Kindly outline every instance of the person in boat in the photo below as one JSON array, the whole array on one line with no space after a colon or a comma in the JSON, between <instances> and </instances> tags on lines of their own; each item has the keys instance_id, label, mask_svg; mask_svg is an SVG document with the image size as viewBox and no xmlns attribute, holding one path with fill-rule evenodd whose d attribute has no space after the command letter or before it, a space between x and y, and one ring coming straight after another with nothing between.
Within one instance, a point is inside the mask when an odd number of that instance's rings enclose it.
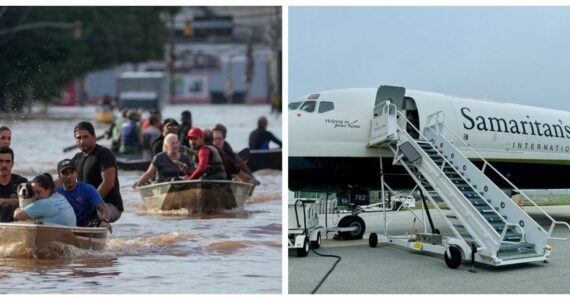
<instances>
[{"instance_id":1,"label":"person in boat","mask_svg":"<svg viewBox=\"0 0 570 300\"><path fill-rule=\"evenodd\" d=\"M157 127L160 129L158 130L162 130L162 126L160 124L162 117L162 115L160 109L151 109L149 113L149 118L148 118L143 121L141 126L143 133L149 128L150 124L150 118L151 116L155 116L158 120L159 124Z\"/></svg>"},{"instance_id":2,"label":"person in boat","mask_svg":"<svg viewBox=\"0 0 570 300\"><path fill-rule=\"evenodd\" d=\"M0 147L0 222L10 222L14 221L13 216L14 211L19 205L17 194L17 186L20 184L29 181L24 177L11 173L14 165L14 153L12 149L8 147Z\"/></svg>"},{"instance_id":3,"label":"person in boat","mask_svg":"<svg viewBox=\"0 0 570 300\"><path fill-rule=\"evenodd\" d=\"M159 128L159 124L160 122L158 116L152 114L149 118L149 127L143 132L142 145L143 158L150 160L152 157L152 151L151 147L153 141L160 137L162 133Z\"/></svg>"},{"instance_id":4,"label":"person in boat","mask_svg":"<svg viewBox=\"0 0 570 300\"><path fill-rule=\"evenodd\" d=\"M204 139L204 143L207 145L213 145L221 156L228 180L232 180L234 178L240 181L251 183L257 185L260 183L257 180L243 171L240 167L238 163L227 154L223 149L223 140L224 139L220 140L222 134L218 131L216 135L214 135L213 131L208 129L203 129Z\"/></svg>"},{"instance_id":5,"label":"person in boat","mask_svg":"<svg viewBox=\"0 0 570 300\"><path fill-rule=\"evenodd\" d=\"M232 180L233 176L239 172L239 167L235 161L219 147L213 143L214 139L213 138L213 134L212 130L208 129L202 130L204 138L204 144L212 146L216 149L220 156L222 160L225 171L227 176L226 180Z\"/></svg>"},{"instance_id":6,"label":"person in boat","mask_svg":"<svg viewBox=\"0 0 570 300\"><path fill-rule=\"evenodd\" d=\"M53 179L49 173L44 173L44 174L36 176L31 182L32 189L35 195L35 201L23 208L17 208L14 213L14 219L19 221L32 220L38 221L44 224L51 224L76 227L76 217L73 208L64 196L56 192Z\"/></svg>"},{"instance_id":7,"label":"person in boat","mask_svg":"<svg viewBox=\"0 0 570 300\"><path fill-rule=\"evenodd\" d=\"M180 144L186 147L190 147L187 137L188 132L192 127L192 116L190 111L186 110L181 113L181 122L179 128L179 133L178 135Z\"/></svg>"},{"instance_id":8,"label":"person in boat","mask_svg":"<svg viewBox=\"0 0 570 300\"><path fill-rule=\"evenodd\" d=\"M169 134L170 133L174 134L178 136L178 132L179 126L178 122L174 119L170 118L168 118L164 120L163 124L162 135L152 142L151 149L152 153L152 157L156 156L159 153L163 151L163 143L165 136Z\"/></svg>"},{"instance_id":9,"label":"person in boat","mask_svg":"<svg viewBox=\"0 0 570 300\"><path fill-rule=\"evenodd\" d=\"M57 163L57 169L59 178L62 184L56 188L56 192L62 194L73 208L77 221L77 226L82 227L107 227L112 232L109 222L109 218L110 212L103 200L95 188L91 185L77 180L77 174L75 165L71 159L64 159Z\"/></svg>"},{"instance_id":10,"label":"person in boat","mask_svg":"<svg viewBox=\"0 0 570 300\"><path fill-rule=\"evenodd\" d=\"M283 143L277 138L269 131L267 131L268 122L266 118L263 116L258 119L258 126L255 130L250 133L249 140L249 148L252 150L265 150L269 149L269 145L272 140L275 143L281 148Z\"/></svg>"},{"instance_id":11,"label":"person in boat","mask_svg":"<svg viewBox=\"0 0 570 300\"><path fill-rule=\"evenodd\" d=\"M158 173L157 182L162 182L180 179L191 172L191 160L184 154L180 153L180 147L177 134L170 133L164 138L163 151L157 154L153 159L148 169L138 180L133 183L132 187L135 188L146 183L154 177Z\"/></svg>"},{"instance_id":12,"label":"person in boat","mask_svg":"<svg viewBox=\"0 0 570 300\"><path fill-rule=\"evenodd\" d=\"M81 152L76 153L72 159L76 167L77 175L78 180L90 184L95 187L110 211L109 220L112 223L119 219L123 211L123 204L118 177L116 159L113 153L107 148L96 144L96 137L93 125L91 123L83 121L78 123L74 129L74 136L77 144Z\"/></svg>"},{"instance_id":13,"label":"person in boat","mask_svg":"<svg viewBox=\"0 0 570 300\"><path fill-rule=\"evenodd\" d=\"M105 94L102 99L101 106L101 110L104 112L110 111L114 110L115 106L116 106L112 96L108 94Z\"/></svg>"},{"instance_id":14,"label":"person in boat","mask_svg":"<svg viewBox=\"0 0 570 300\"><path fill-rule=\"evenodd\" d=\"M113 152L118 153L120 148L120 131L123 123L128 121L129 108L123 108L121 111L121 117L116 120L111 126L111 127L106 133L106 135L110 136L111 140L111 144L110 148Z\"/></svg>"},{"instance_id":15,"label":"person in boat","mask_svg":"<svg viewBox=\"0 0 570 300\"><path fill-rule=\"evenodd\" d=\"M204 144L204 134L200 128L192 128L188 133L188 139L190 140L190 144L193 149L197 151L197 155L195 156L197 167L190 175L184 178L189 180L200 179L223 180L227 179L227 177L223 164L222 158L214 146Z\"/></svg>"},{"instance_id":16,"label":"person in boat","mask_svg":"<svg viewBox=\"0 0 570 300\"><path fill-rule=\"evenodd\" d=\"M5 126L0 126L0 147L10 147L11 145L12 133L9 127Z\"/></svg>"},{"instance_id":17,"label":"person in boat","mask_svg":"<svg viewBox=\"0 0 570 300\"><path fill-rule=\"evenodd\" d=\"M234 160L238 165L241 171L242 171L253 179L253 183L256 185L260 184L253 174L253 173L242 158L234 152L230 144L226 141L227 133L227 128L222 124L218 123L213 126L213 143L220 148Z\"/></svg>"},{"instance_id":18,"label":"person in boat","mask_svg":"<svg viewBox=\"0 0 570 300\"><path fill-rule=\"evenodd\" d=\"M136 110L131 110L128 115L129 120L125 122L121 125L119 136L120 144L119 153L124 154L135 154L140 153L141 149L142 138L142 134L141 129L138 124L140 120L140 115Z\"/></svg>"}]
</instances>

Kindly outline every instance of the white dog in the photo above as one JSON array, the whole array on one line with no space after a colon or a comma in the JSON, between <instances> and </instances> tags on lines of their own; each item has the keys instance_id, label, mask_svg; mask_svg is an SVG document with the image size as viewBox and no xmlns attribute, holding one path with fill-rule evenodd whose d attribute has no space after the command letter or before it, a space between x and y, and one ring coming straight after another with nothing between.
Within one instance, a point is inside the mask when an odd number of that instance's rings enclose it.
<instances>
[{"instance_id":1,"label":"white dog","mask_svg":"<svg viewBox=\"0 0 570 300\"><path fill-rule=\"evenodd\" d=\"M19 184L17 188L17 192L19 200L19 207L23 209L24 208L35 200L35 196L31 186L31 183L27 182L28 183L23 183Z\"/></svg>"}]
</instances>

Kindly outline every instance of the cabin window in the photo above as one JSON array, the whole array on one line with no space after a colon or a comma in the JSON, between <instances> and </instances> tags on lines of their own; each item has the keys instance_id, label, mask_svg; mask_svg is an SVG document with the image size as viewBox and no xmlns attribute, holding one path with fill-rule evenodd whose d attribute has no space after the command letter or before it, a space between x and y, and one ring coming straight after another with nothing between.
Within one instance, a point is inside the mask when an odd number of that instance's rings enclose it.
<instances>
[{"instance_id":1,"label":"cabin window","mask_svg":"<svg viewBox=\"0 0 570 300\"><path fill-rule=\"evenodd\" d=\"M294 103L290 103L288 106L289 110L295 110L300 106L302 102L292 102Z\"/></svg>"},{"instance_id":2,"label":"cabin window","mask_svg":"<svg viewBox=\"0 0 570 300\"><path fill-rule=\"evenodd\" d=\"M325 101L321 101L319 105L318 113L322 113L327 112L333 110L334 110L334 103L332 102Z\"/></svg>"},{"instance_id":3,"label":"cabin window","mask_svg":"<svg viewBox=\"0 0 570 300\"><path fill-rule=\"evenodd\" d=\"M316 101L306 101L301 105L300 110L310 112L314 112L316 105Z\"/></svg>"}]
</instances>

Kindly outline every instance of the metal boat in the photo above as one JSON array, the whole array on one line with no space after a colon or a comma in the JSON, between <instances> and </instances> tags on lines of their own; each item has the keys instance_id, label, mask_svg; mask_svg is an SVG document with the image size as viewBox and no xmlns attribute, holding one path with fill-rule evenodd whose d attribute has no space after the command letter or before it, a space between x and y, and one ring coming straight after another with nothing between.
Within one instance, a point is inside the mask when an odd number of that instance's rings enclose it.
<instances>
[{"instance_id":1,"label":"metal boat","mask_svg":"<svg viewBox=\"0 0 570 300\"><path fill-rule=\"evenodd\" d=\"M13 222L11 223L0 223L0 247L3 249L2 254L10 256L40 257L49 255L51 247L56 243L74 246L78 248L90 250L102 250L105 246L108 232L107 228L101 227L73 227L54 225L40 224L36 224L25 222Z\"/></svg>"},{"instance_id":2,"label":"metal boat","mask_svg":"<svg viewBox=\"0 0 570 300\"><path fill-rule=\"evenodd\" d=\"M237 154L245 161L252 172L262 169L267 169L282 170L282 149L278 148L265 150L250 150L246 147Z\"/></svg>"},{"instance_id":3,"label":"metal boat","mask_svg":"<svg viewBox=\"0 0 570 300\"><path fill-rule=\"evenodd\" d=\"M116 158L117 166L119 169L126 170L133 170L146 171L151 163L151 158L144 158L142 154L127 155L121 154L115 154Z\"/></svg>"},{"instance_id":4,"label":"metal boat","mask_svg":"<svg viewBox=\"0 0 570 300\"><path fill-rule=\"evenodd\" d=\"M138 188L146 208L154 210L171 210L186 209L190 212L195 213L204 213L220 211L242 207L245 201L253 188L252 184L234 181L224 180L186 180L184 181L175 181L159 183L142 186Z\"/></svg>"}]
</instances>

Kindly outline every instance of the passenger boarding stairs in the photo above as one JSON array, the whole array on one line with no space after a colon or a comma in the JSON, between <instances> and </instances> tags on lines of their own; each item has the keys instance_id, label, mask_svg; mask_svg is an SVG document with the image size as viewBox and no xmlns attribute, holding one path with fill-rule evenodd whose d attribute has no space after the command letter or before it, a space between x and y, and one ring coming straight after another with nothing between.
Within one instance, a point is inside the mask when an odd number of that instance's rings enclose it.
<instances>
[{"instance_id":1,"label":"passenger boarding stairs","mask_svg":"<svg viewBox=\"0 0 570 300\"><path fill-rule=\"evenodd\" d=\"M375 107L375 117L371 125L371 135L368 147L388 147L394 154L394 164L401 164L411 176L436 210L442 214L453 234L447 241L445 246L456 245L462 249L463 257L469 257L472 249L476 249L477 261L493 265L503 265L534 261L547 261L550 257L550 249L546 244L556 224L563 224L570 228L566 222L557 222L539 208L553 222L547 232L485 175L485 171L494 171L510 184L507 180L482 157L483 166L480 170L453 144L461 141L457 136L453 137L453 143L446 138L443 132L446 128L441 120L442 114L435 114L430 117L422 133L416 128L397 110L395 106L388 101ZM414 139L404 128L413 128L420 136ZM478 155L475 151L465 144L461 146ZM447 209L438 207L442 201ZM519 190L513 185L513 190Z\"/></svg>"}]
</instances>

